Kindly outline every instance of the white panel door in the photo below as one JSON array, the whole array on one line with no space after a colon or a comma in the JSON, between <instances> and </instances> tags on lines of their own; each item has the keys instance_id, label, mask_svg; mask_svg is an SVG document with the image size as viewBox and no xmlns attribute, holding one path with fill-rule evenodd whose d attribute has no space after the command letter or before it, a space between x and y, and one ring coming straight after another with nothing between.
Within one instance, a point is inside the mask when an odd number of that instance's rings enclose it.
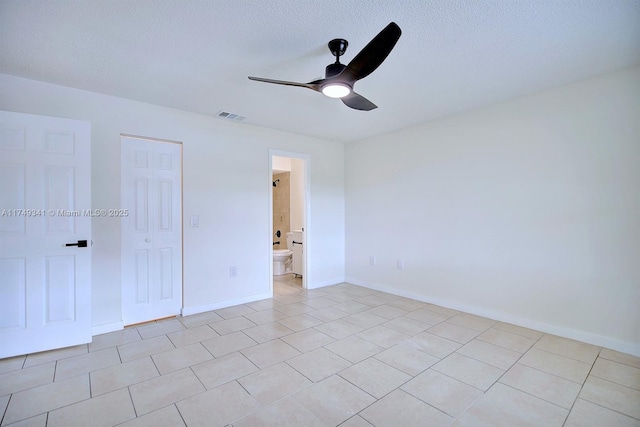
<instances>
[{"instance_id":1,"label":"white panel door","mask_svg":"<svg viewBox=\"0 0 640 427\"><path fill-rule=\"evenodd\" d=\"M91 223L90 124L81 121L0 111L0 358L86 343L91 341ZM83 248L79 241L88 242Z\"/></svg>"},{"instance_id":2,"label":"white panel door","mask_svg":"<svg viewBox=\"0 0 640 427\"><path fill-rule=\"evenodd\" d=\"M182 228L181 205L181 144L124 136L121 141L122 151L122 208L128 210L129 215L122 219L122 262L123 322L128 325L180 314L182 306Z\"/></svg>"}]
</instances>

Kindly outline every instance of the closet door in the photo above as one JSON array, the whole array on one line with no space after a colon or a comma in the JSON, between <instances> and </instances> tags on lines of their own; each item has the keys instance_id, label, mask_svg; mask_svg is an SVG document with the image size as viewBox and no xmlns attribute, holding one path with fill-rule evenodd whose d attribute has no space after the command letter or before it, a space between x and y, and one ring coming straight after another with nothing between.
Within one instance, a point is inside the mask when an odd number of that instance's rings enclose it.
<instances>
[{"instance_id":1,"label":"closet door","mask_svg":"<svg viewBox=\"0 0 640 427\"><path fill-rule=\"evenodd\" d=\"M122 209L126 210L127 215L122 217L122 279L123 319L125 326L180 314L182 306L182 229L181 206L181 144L177 143L123 136L121 141L122 147L122 179L121 183Z\"/></svg>"}]
</instances>

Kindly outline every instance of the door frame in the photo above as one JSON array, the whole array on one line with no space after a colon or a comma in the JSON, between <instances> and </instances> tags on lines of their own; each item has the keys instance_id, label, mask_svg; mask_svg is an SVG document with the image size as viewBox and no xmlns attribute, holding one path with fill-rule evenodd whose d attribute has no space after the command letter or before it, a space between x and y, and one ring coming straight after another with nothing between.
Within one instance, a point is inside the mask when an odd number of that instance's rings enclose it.
<instances>
[{"instance_id":1,"label":"door frame","mask_svg":"<svg viewBox=\"0 0 640 427\"><path fill-rule=\"evenodd\" d=\"M180 148L180 160L179 164L180 170L180 204L179 208L180 214L180 246L181 256L180 289L180 315L184 310L184 223L184 146L182 141L164 139L130 134L120 133L120 147L121 151L120 158L120 166L123 167L122 150L123 138L127 138L138 139L153 142L177 144ZM121 310L124 305L124 295L123 288L125 282L121 280ZM122 181L120 187L120 201L122 205ZM122 257L122 245L120 251L121 259L120 264L122 269L123 260ZM121 222L121 234L123 226ZM122 177L122 168L121 175Z\"/></svg>"},{"instance_id":2,"label":"door frame","mask_svg":"<svg viewBox=\"0 0 640 427\"><path fill-rule=\"evenodd\" d=\"M303 255L304 261L302 281L302 285L303 289L307 289L310 282L308 274L310 270L309 265L311 259L310 252L311 231L309 227L310 221L310 163L311 157L309 154L279 150L275 149L269 149L268 168L269 176L266 181L268 190L269 228L267 246L268 244L269 264L269 291L273 294L273 200L273 186L272 182L273 170L273 156L292 158L304 161L304 204L304 218L303 222L304 236L304 242Z\"/></svg>"}]
</instances>

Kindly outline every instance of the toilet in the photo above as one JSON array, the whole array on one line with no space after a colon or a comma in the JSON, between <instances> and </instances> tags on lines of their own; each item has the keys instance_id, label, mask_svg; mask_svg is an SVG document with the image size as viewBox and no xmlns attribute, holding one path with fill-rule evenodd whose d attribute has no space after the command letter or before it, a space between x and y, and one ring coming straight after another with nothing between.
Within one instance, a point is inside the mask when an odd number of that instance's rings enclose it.
<instances>
[{"instance_id":1,"label":"toilet","mask_svg":"<svg viewBox=\"0 0 640 427\"><path fill-rule=\"evenodd\" d=\"M292 251L288 249L273 249L273 275L278 276L290 273L292 269Z\"/></svg>"}]
</instances>

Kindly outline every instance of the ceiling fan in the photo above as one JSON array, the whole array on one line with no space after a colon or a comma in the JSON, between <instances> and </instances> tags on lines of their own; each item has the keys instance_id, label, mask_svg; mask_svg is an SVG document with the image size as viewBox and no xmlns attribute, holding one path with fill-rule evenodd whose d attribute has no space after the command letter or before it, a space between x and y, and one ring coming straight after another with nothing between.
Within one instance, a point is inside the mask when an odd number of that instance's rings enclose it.
<instances>
[{"instance_id":1,"label":"ceiling fan","mask_svg":"<svg viewBox=\"0 0 640 427\"><path fill-rule=\"evenodd\" d=\"M386 59L401 35L401 30L398 25L393 22L388 25L365 46L351 61L348 65L341 64L339 59L345 52L348 45L347 39L332 39L328 44L330 51L336 58L336 62L327 66L325 72L325 78L306 83L301 83L248 76L250 80L283 85L302 87L321 92L329 97L341 99L344 104L353 109L369 111L378 107L369 100L353 91L354 83L370 74Z\"/></svg>"}]
</instances>

